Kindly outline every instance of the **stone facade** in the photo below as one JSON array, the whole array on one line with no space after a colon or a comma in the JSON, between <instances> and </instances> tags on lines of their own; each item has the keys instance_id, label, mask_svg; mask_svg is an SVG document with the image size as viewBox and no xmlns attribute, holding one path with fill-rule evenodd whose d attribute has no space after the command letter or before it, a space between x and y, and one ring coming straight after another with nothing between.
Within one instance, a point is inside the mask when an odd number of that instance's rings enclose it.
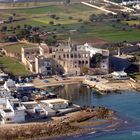
<instances>
[{"instance_id":1,"label":"stone facade","mask_svg":"<svg viewBox=\"0 0 140 140\"><path fill-rule=\"evenodd\" d=\"M77 49L79 48L75 45L68 45L60 44L57 46L46 46L48 45L41 43L38 47L32 48L22 48L22 63L24 63L31 72L36 73L52 74L56 74L60 73L61 74L65 73L74 75L78 75L81 74L81 68L85 67L89 68L90 64L90 52L88 51Z\"/></svg>"}]
</instances>

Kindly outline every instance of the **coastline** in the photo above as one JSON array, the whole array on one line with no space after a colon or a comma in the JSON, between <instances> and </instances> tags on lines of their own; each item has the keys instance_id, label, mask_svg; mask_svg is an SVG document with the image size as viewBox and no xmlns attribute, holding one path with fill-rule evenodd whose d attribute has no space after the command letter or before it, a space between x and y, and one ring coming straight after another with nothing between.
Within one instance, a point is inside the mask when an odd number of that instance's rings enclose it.
<instances>
[{"instance_id":1,"label":"coastline","mask_svg":"<svg viewBox=\"0 0 140 140\"><path fill-rule=\"evenodd\" d=\"M134 90L139 91L140 89L140 84L139 82L135 82L132 80L131 79L127 80L114 80L110 81L106 79L102 78L97 79L97 81L92 81L85 78L87 77L81 76L77 77L72 77L65 80L62 80L60 77L56 82L56 80L52 78L53 79L49 79L49 82L45 83L43 80L39 80L39 79L34 80L33 85L34 83L35 87L42 89L49 87L55 86L59 86L72 84L76 84L80 83L86 85L88 87L96 89L99 93L103 94L113 92L121 93L119 92L124 91L128 91L128 90L132 91Z\"/></svg>"},{"instance_id":2,"label":"coastline","mask_svg":"<svg viewBox=\"0 0 140 140\"><path fill-rule=\"evenodd\" d=\"M5 139L9 138L15 140L18 138L23 139L30 139L34 140L41 139L39 140L48 139L58 138L62 137L67 136L81 135L95 131L105 131L114 130L122 126L123 121L115 114L117 113L109 109L102 107L97 107L91 108L87 107L89 108L84 108L80 111L75 112L64 115L66 116L55 117L52 121L40 123L20 124L9 125L8 127L0 126L4 129L0 129L0 139ZM106 121L102 123L103 122L95 123L96 124L91 127L84 127L81 124L84 122L88 126L89 122L87 122L91 119L103 119ZM100 125L101 125L102 128L95 128ZM102 127L102 126L102 125L108 124L107 125L106 127ZM77 125L73 125L76 121Z\"/></svg>"}]
</instances>

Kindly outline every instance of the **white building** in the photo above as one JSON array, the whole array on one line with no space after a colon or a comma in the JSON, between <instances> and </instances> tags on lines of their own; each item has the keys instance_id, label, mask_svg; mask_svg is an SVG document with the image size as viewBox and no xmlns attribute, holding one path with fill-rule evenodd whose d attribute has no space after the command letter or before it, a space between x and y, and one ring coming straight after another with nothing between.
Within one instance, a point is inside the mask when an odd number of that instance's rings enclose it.
<instances>
[{"instance_id":1,"label":"white building","mask_svg":"<svg viewBox=\"0 0 140 140\"><path fill-rule=\"evenodd\" d=\"M52 109L56 110L68 108L69 106L69 100L67 100L58 98L56 99L45 100L39 101L42 103L46 105Z\"/></svg>"},{"instance_id":2,"label":"white building","mask_svg":"<svg viewBox=\"0 0 140 140\"><path fill-rule=\"evenodd\" d=\"M79 45L78 48L80 50L84 50L90 52L90 57L92 57L96 54L101 54L103 57L100 62L100 69L106 73L108 73L109 69L109 50L106 49L96 48L92 46L87 43L83 44L85 45Z\"/></svg>"},{"instance_id":3,"label":"white building","mask_svg":"<svg viewBox=\"0 0 140 140\"><path fill-rule=\"evenodd\" d=\"M19 100L18 99L14 99L10 98L12 99L1 98L0 101L0 110L1 120L2 124L8 123L12 123L23 122L25 121L25 107L22 105L21 104Z\"/></svg>"},{"instance_id":4,"label":"white building","mask_svg":"<svg viewBox=\"0 0 140 140\"><path fill-rule=\"evenodd\" d=\"M133 8L139 10L140 10L140 2L139 4L133 5Z\"/></svg>"},{"instance_id":5,"label":"white building","mask_svg":"<svg viewBox=\"0 0 140 140\"><path fill-rule=\"evenodd\" d=\"M7 91L14 90L16 88L16 84L15 81L11 80L13 79L8 79L6 82L5 80L4 87Z\"/></svg>"},{"instance_id":6,"label":"white building","mask_svg":"<svg viewBox=\"0 0 140 140\"><path fill-rule=\"evenodd\" d=\"M121 6L122 5L128 5L139 4L140 2L140 0L122 0Z\"/></svg>"},{"instance_id":7,"label":"white building","mask_svg":"<svg viewBox=\"0 0 140 140\"><path fill-rule=\"evenodd\" d=\"M129 78L126 72L122 71L113 71L115 72L111 73L114 79L123 80L128 79Z\"/></svg>"},{"instance_id":8,"label":"white building","mask_svg":"<svg viewBox=\"0 0 140 140\"><path fill-rule=\"evenodd\" d=\"M79 45L77 46L79 50L86 50L84 51L90 52L90 57L91 57L96 54L98 53L104 55L105 56L109 56L109 50L98 48L96 48L92 46L87 43L83 44L85 45Z\"/></svg>"},{"instance_id":9,"label":"white building","mask_svg":"<svg viewBox=\"0 0 140 140\"><path fill-rule=\"evenodd\" d=\"M50 108L49 106L42 103L39 103L35 101L30 102L32 101L28 102L22 102L22 103L25 107L27 112L31 114L35 114L38 113L38 115L46 117L44 116L55 116L56 112L56 111Z\"/></svg>"}]
</instances>

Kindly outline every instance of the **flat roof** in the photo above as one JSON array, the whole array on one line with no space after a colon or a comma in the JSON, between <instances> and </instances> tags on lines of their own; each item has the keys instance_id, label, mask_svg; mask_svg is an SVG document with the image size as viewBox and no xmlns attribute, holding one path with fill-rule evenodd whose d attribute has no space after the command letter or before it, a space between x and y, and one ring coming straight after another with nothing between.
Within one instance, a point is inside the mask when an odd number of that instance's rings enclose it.
<instances>
[{"instance_id":1,"label":"flat roof","mask_svg":"<svg viewBox=\"0 0 140 140\"><path fill-rule=\"evenodd\" d=\"M43 100L39 102L43 103L52 104L56 103L69 102L69 100L61 99L62 98L57 98L55 99Z\"/></svg>"},{"instance_id":2,"label":"flat roof","mask_svg":"<svg viewBox=\"0 0 140 140\"><path fill-rule=\"evenodd\" d=\"M31 83L28 83L24 84L16 84L16 87L33 87L35 86Z\"/></svg>"},{"instance_id":3,"label":"flat roof","mask_svg":"<svg viewBox=\"0 0 140 140\"><path fill-rule=\"evenodd\" d=\"M127 76L127 73L123 71L115 71L111 74L113 75L118 76Z\"/></svg>"},{"instance_id":4,"label":"flat roof","mask_svg":"<svg viewBox=\"0 0 140 140\"><path fill-rule=\"evenodd\" d=\"M26 105L33 105L38 103L35 101L30 101L28 102L21 102L21 104Z\"/></svg>"}]
</instances>

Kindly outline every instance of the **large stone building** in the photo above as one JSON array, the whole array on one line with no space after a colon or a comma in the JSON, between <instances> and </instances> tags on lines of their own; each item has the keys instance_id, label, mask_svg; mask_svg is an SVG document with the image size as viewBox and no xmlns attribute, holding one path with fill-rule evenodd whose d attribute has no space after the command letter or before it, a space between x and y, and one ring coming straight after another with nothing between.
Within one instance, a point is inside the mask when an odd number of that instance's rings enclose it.
<instances>
[{"instance_id":1,"label":"large stone building","mask_svg":"<svg viewBox=\"0 0 140 140\"><path fill-rule=\"evenodd\" d=\"M81 74L81 70L84 66L85 67L89 68L90 64L90 52L88 51L79 49L78 46L69 44L69 45L60 44L57 46L49 46L49 47L45 44L41 43L38 47L32 48L22 48L21 54L22 56L22 61L27 67L31 72L36 73L40 73L49 75L52 74L58 74L58 73L62 74L64 73L77 75Z\"/></svg>"}]
</instances>

